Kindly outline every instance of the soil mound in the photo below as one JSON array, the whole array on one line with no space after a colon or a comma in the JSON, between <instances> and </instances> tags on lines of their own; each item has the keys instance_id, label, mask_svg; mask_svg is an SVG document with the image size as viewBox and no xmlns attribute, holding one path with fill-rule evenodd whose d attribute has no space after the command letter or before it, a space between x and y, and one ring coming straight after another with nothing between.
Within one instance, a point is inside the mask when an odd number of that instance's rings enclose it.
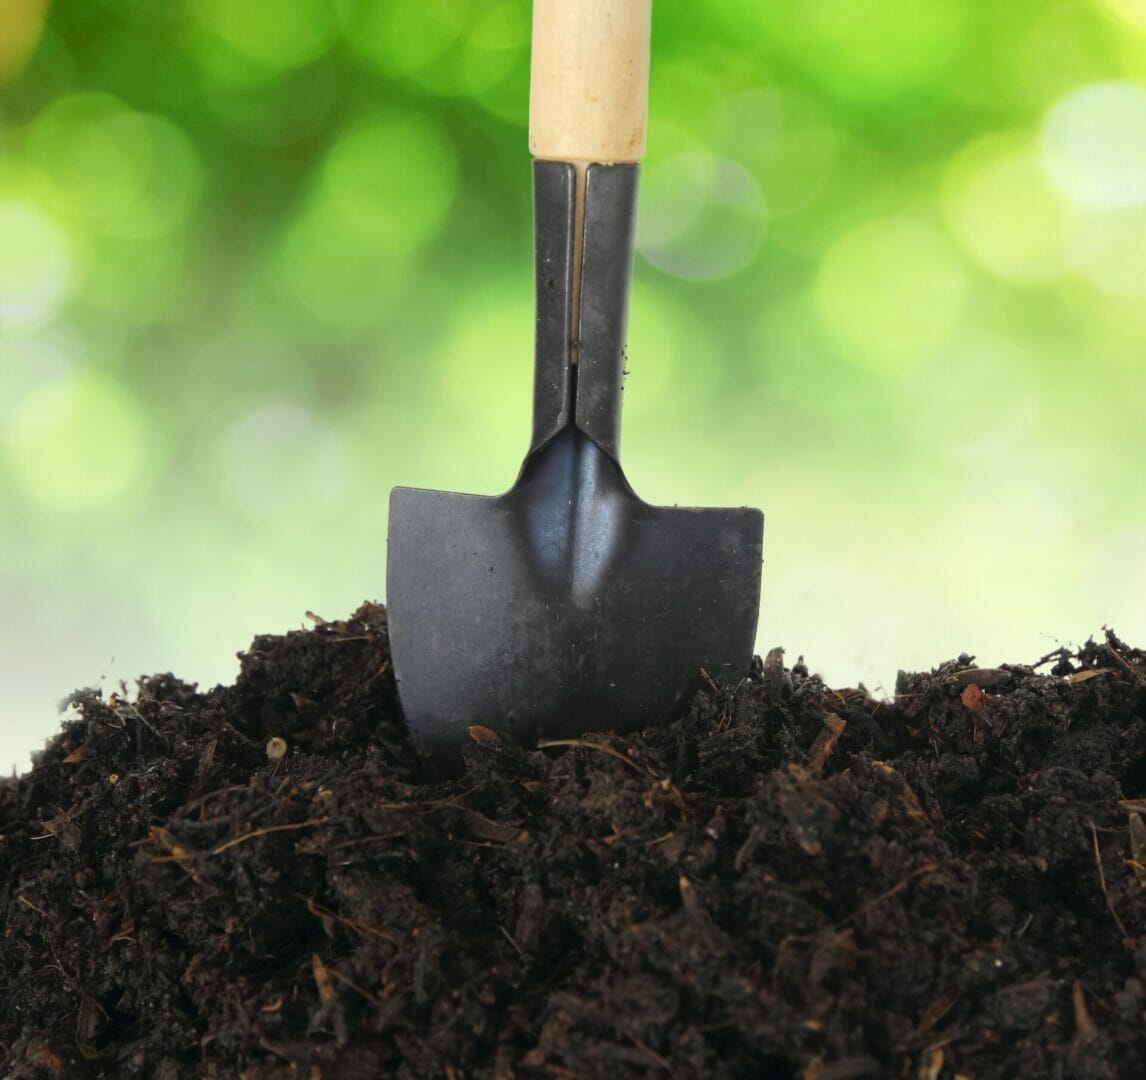
<instances>
[{"instance_id":1,"label":"soil mound","mask_svg":"<svg viewBox=\"0 0 1146 1080\"><path fill-rule=\"evenodd\" d=\"M634 735L597 734L528 752L472 728L464 777L425 784L406 740L390 670L384 609L366 604L348 620L253 642L235 685L203 693L168 674L142 680L133 700L86 691L73 696L75 711L26 776L0 782L0 1073L7 1078L122 1077L690 1077L862 1078L1126 1077L1146 1076L1146 655L1112 636L1030 666L977 669L966 655L925 674L901 674L893 702L826 686L800 663L785 670L778 649L739 686L706 685L682 720Z\"/></svg>"}]
</instances>

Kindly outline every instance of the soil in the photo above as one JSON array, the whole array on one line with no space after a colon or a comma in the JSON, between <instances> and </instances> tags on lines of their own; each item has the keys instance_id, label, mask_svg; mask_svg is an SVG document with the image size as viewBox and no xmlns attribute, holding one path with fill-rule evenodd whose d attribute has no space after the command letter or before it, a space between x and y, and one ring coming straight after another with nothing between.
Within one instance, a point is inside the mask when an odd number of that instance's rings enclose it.
<instances>
[{"instance_id":1,"label":"soil","mask_svg":"<svg viewBox=\"0 0 1146 1080\"><path fill-rule=\"evenodd\" d=\"M0 1072L5 1078L178 1077L770 1077L806 1080L1121 1077L1146 1076L1146 654L1108 636L1032 665L979 669L967 655L925 674L901 674L893 702L827 687L800 662L787 670L777 649L738 686L706 685L682 720L632 735L597 734L531 751L508 745L487 729L471 729L462 778L425 783L405 736L390 669L384 608L366 604L348 620L254 641L235 684L203 693L168 674L142 680L132 697L87 691L27 775L0 782Z\"/></svg>"}]
</instances>

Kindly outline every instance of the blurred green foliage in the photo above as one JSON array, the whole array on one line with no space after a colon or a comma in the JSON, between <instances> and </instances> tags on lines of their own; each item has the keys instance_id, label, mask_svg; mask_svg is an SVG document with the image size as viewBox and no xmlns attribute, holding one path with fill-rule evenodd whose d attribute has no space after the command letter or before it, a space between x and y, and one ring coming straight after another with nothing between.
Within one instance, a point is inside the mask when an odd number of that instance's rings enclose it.
<instances>
[{"instance_id":1,"label":"blurred green foliage","mask_svg":"<svg viewBox=\"0 0 1146 1080\"><path fill-rule=\"evenodd\" d=\"M531 355L530 178L526 145L530 10L526 0L0 0L0 595L23 629L5 647L19 711L97 675L114 651L135 668L172 666L214 679L252 631L288 625L309 605L340 613L382 589L387 488L399 483L492 492L511 481L527 438ZM1146 443L1146 0L710 0L681 4L655 4L651 115L631 322L625 463L638 491L653 502L762 504L768 512L765 639L803 646L845 676L910 658L917 646L1008 648L1041 630L1086 634L1104 617L1125 628L1146 606L1140 464Z\"/></svg>"}]
</instances>

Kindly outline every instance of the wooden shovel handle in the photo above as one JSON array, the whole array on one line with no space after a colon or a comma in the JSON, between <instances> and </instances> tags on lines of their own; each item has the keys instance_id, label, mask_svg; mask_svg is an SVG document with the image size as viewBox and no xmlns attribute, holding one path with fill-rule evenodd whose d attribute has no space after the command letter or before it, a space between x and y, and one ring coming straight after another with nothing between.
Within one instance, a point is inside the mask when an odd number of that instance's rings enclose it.
<instances>
[{"instance_id":1,"label":"wooden shovel handle","mask_svg":"<svg viewBox=\"0 0 1146 1080\"><path fill-rule=\"evenodd\" d=\"M530 113L530 148L535 159L606 163L638 163L645 150L652 0L534 0Z\"/></svg>"}]
</instances>

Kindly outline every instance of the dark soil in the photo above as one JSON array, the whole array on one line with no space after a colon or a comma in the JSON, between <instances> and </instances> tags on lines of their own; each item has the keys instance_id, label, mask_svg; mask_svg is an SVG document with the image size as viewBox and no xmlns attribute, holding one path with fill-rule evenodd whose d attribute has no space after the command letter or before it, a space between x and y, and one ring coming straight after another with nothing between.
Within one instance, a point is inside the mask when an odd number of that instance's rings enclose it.
<instances>
[{"instance_id":1,"label":"dark soil","mask_svg":"<svg viewBox=\"0 0 1146 1080\"><path fill-rule=\"evenodd\" d=\"M976 670L966 655L927 674L901 675L894 702L877 702L861 690L829 690L800 664L786 671L775 654L738 687L708 687L682 721L626 737L604 734L528 752L474 728L462 779L424 784L405 738L390 671L384 609L366 604L350 620L253 642L236 685L202 694L168 674L141 681L135 700L78 693L77 711L24 777L0 782L0 1072L5 1077L589 1077L965 1078L1144 1077L1146 1069L1146 655L1111 636L1037 665Z\"/></svg>"}]
</instances>

